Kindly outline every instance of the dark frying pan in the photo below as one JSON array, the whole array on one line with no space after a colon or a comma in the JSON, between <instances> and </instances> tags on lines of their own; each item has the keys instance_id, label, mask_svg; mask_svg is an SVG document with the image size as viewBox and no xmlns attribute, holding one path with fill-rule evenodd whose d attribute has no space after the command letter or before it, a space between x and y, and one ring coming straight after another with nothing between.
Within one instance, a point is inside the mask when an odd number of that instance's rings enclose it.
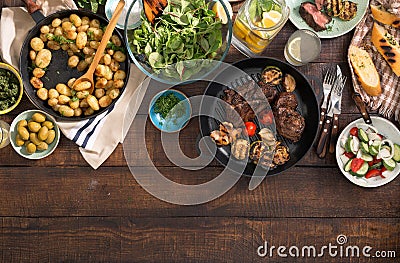
<instances>
[{"instance_id":1,"label":"dark frying pan","mask_svg":"<svg viewBox=\"0 0 400 263\"><path fill-rule=\"evenodd\" d=\"M298 105L297 109L305 119L306 126L303 134L299 142L293 143L286 139L278 135L278 140L289 148L290 156L290 160L284 164L268 171L268 175L274 175L285 171L294 165L304 157L313 144L318 130L319 110L317 98L312 87L304 75L290 65L279 60L265 57L266 58L252 58L243 60L232 64L245 72L255 80L259 81L261 71L267 66L276 66L280 68L282 72L291 74L296 79L296 89L294 92L298 101ZM219 123L213 117L200 116L200 129L202 137L210 135L211 131L218 129ZM227 87L216 82L211 82L205 91L205 95L219 97L223 96L224 91ZM222 164L226 166L230 158L230 145L228 146L219 146L217 150L215 158ZM265 173L255 174L256 169L256 165L251 162L248 162L243 175L252 176L252 175L261 176L265 175ZM233 76L226 74L222 74L217 77L220 83L229 83L241 76ZM220 77L230 79L225 79L221 80ZM210 107L217 107L217 104ZM234 164L231 168L235 168Z\"/></svg>"},{"instance_id":2,"label":"dark frying pan","mask_svg":"<svg viewBox=\"0 0 400 263\"><path fill-rule=\"evenodd\" d=\"M52 20L56 18L63 18L68 17L72 14L76 14L81 17L86 16L92 19L98 19L102 25L108 25L108 20L104 17L89 11L83 10L65 10L54 13L46 17L39 11L41 9L31 0L25 0L28 11L37 24L35 25L28 34L23 44L20 55L20 71L24 86L25 92L32 103L38 108L53 116L59 121L80 121L86 119L92 118L103 113L113 106L119 98L112 101L111 105L105 108L101 108L100 110L89 116L71 117L62 117L59 113L54 111L47 103L47 101L42 101L36 94L36 89L30 84L31 73L29 69L31 66L31 59L29 58L30 44L31 39L40 35L40 29L43 25L47 25L51 24ZM53 88L59 83L67 83L70 78L77 78L84 74L84 72L79 72L76 68L72 69L68 67L67 62L69 57L67 53L61 49L56 51L52 50L52 59L50 64L47 69L45 76L41 78L46 88ZM127 80L129 79L130 67L130 63L127 55L127 60L120 64L120 68L126 72L125 86L120 90L121 94L118 96L121 97L126 87ZM113 32L118 35L124 47L127 46L125 41L118 29Z\"/></svg>"}]
</instances>

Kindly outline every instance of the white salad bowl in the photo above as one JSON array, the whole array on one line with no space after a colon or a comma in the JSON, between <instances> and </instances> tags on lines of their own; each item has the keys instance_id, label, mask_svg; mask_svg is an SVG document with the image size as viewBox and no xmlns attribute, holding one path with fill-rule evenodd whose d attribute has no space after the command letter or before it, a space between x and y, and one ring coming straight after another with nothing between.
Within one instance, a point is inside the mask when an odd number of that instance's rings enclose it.
<instances>
[{"instance_id":1,"label":"white salad bowl","mask_svg":"<svg viewBox=\"0 0 400 263\"><path fill-rule=\"evenodd\" d=\"M343 162L340 157L345 151L341 144L341 139L349 137L349 132L352 127L367 127L362 118L360 118L352 122L346 126L339 136L336 146L336 158L339 168L348 180L357 185L363 187L376 187L384 185L392 181L399 175L400 171L400 163L398 163L393 171L385 171L384 174L385 178L378 176L367 179L368 178L354 176L348 172L345 171ZM393 123L386 119L381 117L371 116L372 121L374 126L378 131L381 134L392 141L393 143L400 144L400 132Z\"/></svg>"}]
</instances>

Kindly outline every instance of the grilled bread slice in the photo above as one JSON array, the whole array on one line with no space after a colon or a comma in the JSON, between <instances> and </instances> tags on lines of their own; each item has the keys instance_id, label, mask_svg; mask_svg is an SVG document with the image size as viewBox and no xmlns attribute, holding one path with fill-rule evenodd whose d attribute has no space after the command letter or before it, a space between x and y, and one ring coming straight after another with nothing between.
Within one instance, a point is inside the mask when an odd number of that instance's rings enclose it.
<instances>
[{"instance_id":1,"label":"grilled bread slice","mask_svg":"<svg viewBox=\"0 0 400 263\"><path fill-rule=\"evenodd\" d=\"M400 17L398 17L394 14L391 13L384 9L384 7L380 6L372 5L371 3L370 7L372 14L375 20L379 22L384 24L389 25L395 28L400 28Z\"/></svg>"},{"instance_id":2,"label":"grilled bread slice","mask_svg":"<svg viewBox=\"0 0 400 263\"><path fill-rule=\"evenodd\" d=\"M348 21L352 19L356 16L357 12L357 4L353 2L349 1L343 1L341 9L339 14L338 17L343 20Z\"/></svg>"},{"instance_id":3,"label":"grilled bread slice","mask_svg":"<svg viewBox=\"0 0 400 263\"><path fill-rule=\"evenodd\" d=\"M386 29L375 22L372 31L371 40L373 44L388 63L392 69L394 73L398 76L400 76L400 45L392 35L388 33Z\"/></svg>"},{"instance_id":4,"label":"grilled bread slice","mask_svg":"<svg viewBox=\"0 0 400 263\"><path fill-rule=\"evenodd\" d=\"M382 92L380 82L380 78L375 66L369 54L365 50L350 44L349 51L349 58L355 73L360 81L361 85L368 95L373 96L379 96Z\"/></svg>"},{"instance_id":5,"label":"grilled bread slice","mask_svg":"<svg viewBox=\"0 0 400 263\"><path fill-rule=\"evenodd\" d=\"M342 0L326 0L325 3L325 10L329 17L335 17L339 16L340 12L342 8Z\"/></svg>"}]
</instances>

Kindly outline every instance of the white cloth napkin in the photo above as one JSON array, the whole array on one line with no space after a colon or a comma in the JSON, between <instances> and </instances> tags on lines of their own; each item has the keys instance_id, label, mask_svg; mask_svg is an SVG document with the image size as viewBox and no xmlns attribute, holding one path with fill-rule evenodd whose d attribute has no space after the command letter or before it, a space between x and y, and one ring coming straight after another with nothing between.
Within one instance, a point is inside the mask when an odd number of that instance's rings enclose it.
<instances>
[{"instance_id":1,"label":"white cloth napkin","mask_svg":"<svg viewBox=\"0 0 400 263\"><path fill-rule=\"evenodd\" d=\"M87 162L95 169L96 169L110 156L119 143L122 143L129 128L135 116L146 91L148 81L144 81L145 75L132 63L129 78L126 89L114 106L104 113L91 119L78 122L57 122L60 129L65 136L77 144L82 155ZM28 31L36 24L27 12L25 8L15 7L17 8L3 8L0 23L0 54L3 60L19 69L19 57L21 48ZM78 9L72 0L54 0L50 1L38 0L36 2L42 4L43 13L47 15L63 9Z\"/></svg>"}]
</instances>

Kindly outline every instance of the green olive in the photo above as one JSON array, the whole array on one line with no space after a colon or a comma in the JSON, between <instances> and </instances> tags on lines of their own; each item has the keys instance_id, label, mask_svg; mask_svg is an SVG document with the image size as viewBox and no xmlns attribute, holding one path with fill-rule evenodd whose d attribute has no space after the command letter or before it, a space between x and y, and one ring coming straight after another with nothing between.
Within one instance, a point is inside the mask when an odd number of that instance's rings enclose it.
<instances>
[{"instance_id":1,"label":"green olive","mask_svg":"<svg viewBox=\"0 0 400 263\"><path fill-rule=\"evenodd\" d=\"M33 121L41 123L45 121L46 119L45 115L44 115L40 113L35 113L32 115L32 119Z\"/></svg>"},{"instance_id":2,"label":"green olive","mask_svg":"<svg viewBox=\"0 0 400 263\"><path fill-rule=\"evenodd\" d=\"M29 134L28 130L24 127L21 126L17 128L18 133L20 136L22 140L28 140L29 138Z\"/></svg>"},{"instance_id":3,"label":"green olive","mask_svg":"<svg viewBox=\"0 0 400 263\"><path fill-rule=\"evenodd\" d=\"M29 137L30 141L36 145L39 145L42 141L38 139L38 137L36 133L30 133L30 136Z\"/></svg>"},{"instance_id":4,"label":"green olive","mask_svg":"<svg viewBox=\"0 0 400 263\"><path fill-rule=\"evenodd\" d=\"M49 149L48 148L48 144L45 142L40 142L37 146L37 150L41 151Z\"/></svg>"},{"instance_id":5,"label":"green olive","mask_svg":"<svg viewBox=\"0 0 400 263\"><path fill-rule=\"evenodd\" d=\"M46 141L47 144L50 144L54 141L56 134L54 130L49 130L48 135Z\"/></svg>"},{"instance_id":6,"label":"green olive","mask_svg":"<svg viewBox=\"0 0 400 263\"><path fill-rule=\"evenodd\" d=\"M35 144L31 143L29 143L26 147L26 149L28 153L28 154L32 154L35 153L37 148Z\"/></svg>"},{"instance_id":7,"label":"green olive","mask_svg":"<svg viewBox=\"0 0 400 263\"><path fill-rule=\"evenodd\" d=\"M38 138L43 141L45 141L47 139L49 130L46 126L44 126L41 128L40 129L38 133Z\"/></svg>"},{"instance_id":8,"label":"green olive","mask_svg":"<svg viewBox=\"0 0 400 263\"><path fill-rule=\"evenodd\" d=\"M42 123L42 126L45 126L50 130L54 128L54 124L50 121L46 121Z\"/></svg>"},{"instance_id":9,"label":"green olive","mask_svg":"<svg viewBox=\"0 0 400 263\"><path fill-rule=\"evenodd\" d=\"M18 135L17 133L15 142L17 146L21 146L24 145L25 141L24 143L24 139L23 141L19 134Z\"/></svg>"},{"instance_id":10,"label":"green olive","mask_svg":"<svg viewBox=\"0 0 400 263\"><path fill-rule=\"evenodd\" d=\"M33 121L28 123L28 127L29 131L36 133L40 130L41 126L38 122Z\"/></svg>"},{"instance_id":11,"label":"green olive","mask_svg":"<svg viewBox=\"0 0 400 263\"><path fill-rule=\"evenodd\" d=\"M27 122L24 118L23 120L20 120L17 125L17 127L26 127L28 123Z\"/></svg>"}]
</instances>

